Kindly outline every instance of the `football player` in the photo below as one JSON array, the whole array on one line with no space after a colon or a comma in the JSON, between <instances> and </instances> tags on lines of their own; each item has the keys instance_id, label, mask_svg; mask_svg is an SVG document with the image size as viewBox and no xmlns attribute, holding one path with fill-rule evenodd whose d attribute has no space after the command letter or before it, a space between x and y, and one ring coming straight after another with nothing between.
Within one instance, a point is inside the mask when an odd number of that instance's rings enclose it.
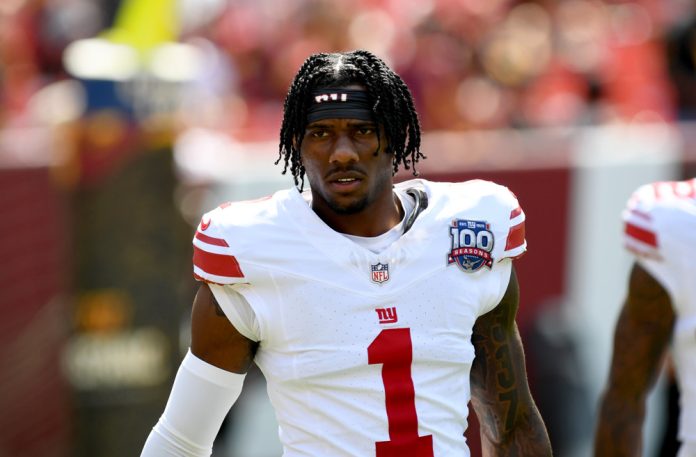
<instances>
[{"instance_id":1,"label":"football player","mask_svg":"<svg viewBox=\"0 0 696 457\"><path fill-rule=\"evenodd\" d=\"M393 174L402 166L413 171L420 158L420 126L410 91L399 76L380 59L366 51L311 55L300 68L286 96L278 162L293 174L296 186L260 200L225 204L204 215L194 237L194 275L202 283L193 303L191 348L181 364L166 409L147 440L142 456L208 456L222 420L240 393L246 371L254 360L266 378L269 396L277 417L285 456L468 457L469 452L464 435L470 399L481 422L481 437L485 455L549 456L552 452L545 427L529 392L522 346L515 321L519 292L512 261L526 250L524 212L508 188L489 182L438 183L417 179L395 184Z\"/></svg>"},{"instance_id":2,"label":"football player","mask_svg":"<svg viewBox=\"0 0 696 457\"><path fill-rule=\"evenodd\" d=\"M681 407L678 436L682 443L678 457L696 457L696 179L679 182L660 182L642 186L631 197L623 214L625 225L625 246L636 258L629 278L627 295L615 329L613 357L609 376L601 407L595 443L595 456L641 456L643 427L646 397L659 373L667 350L671 347L671 354L681 395Z\"/></svg>"}]
</instances>

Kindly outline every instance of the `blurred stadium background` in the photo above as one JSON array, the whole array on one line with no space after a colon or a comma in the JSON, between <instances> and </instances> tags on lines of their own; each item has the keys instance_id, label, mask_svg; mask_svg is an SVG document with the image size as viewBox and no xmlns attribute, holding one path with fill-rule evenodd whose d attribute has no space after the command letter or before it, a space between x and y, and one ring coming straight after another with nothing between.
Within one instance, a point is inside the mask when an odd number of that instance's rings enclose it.
<instances>
[{"instance_id":1,"label":"blurred stadium background","mask_svg":"<svg viewBox=\"0 0 696 457\"><path fill-rule=\"evenodd\" d=\"M556 456L589 456L596 406L609 363L612 330L622 298L630 257L622 250L620 212L632 189L645 182L696 177L696 2L689 0L287 0L1 0L0 9L0 327L0 457L136 456L163 407L178 363L188 345L187 320L196 286L191 276L191 237L201 213L225 200L262 196L292 183L274 164L284 94L297 68L311 52L366 48L385 58L412 88L425 132L422 176L438 180L491 179L511 187L527 212L529 253L517 262L523 297L518 321L526 346L531 386L550 431ZM263 380L253 371L247 379L245 392L224 425L214 452L215 457L279 457L274 419L266 401ZM666 370L650 403L645 456L670 456L674 407L671 378ZM479 454L474 416L470 436L474 456Z\"/></svg>"}]
</instances>

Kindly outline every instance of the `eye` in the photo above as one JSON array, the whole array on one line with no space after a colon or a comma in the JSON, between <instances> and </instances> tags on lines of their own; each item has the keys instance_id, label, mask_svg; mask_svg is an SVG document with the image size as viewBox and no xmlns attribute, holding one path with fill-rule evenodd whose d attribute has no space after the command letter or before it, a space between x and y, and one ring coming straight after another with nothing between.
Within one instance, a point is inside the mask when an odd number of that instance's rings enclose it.
<instances>
[{"instance_id":1,"label":"eye","mask_svg":"<svg viewBox=\"0 0 696 457\"><path fill-rule=\"evenodd\" d=\"M328 132L324 129L313 129L309 131L309 136L313 137L314 138L324 138L328 136Z\"/></svg>"},{"instance_id":2,"label":"eye","mask_svg":"<svg viewBox=\"0 0 696 457\"><path fill-rule=\"evenodd\" d=\"M357 133L360 135L365 136L374 134L375 130L373 127L369 126L362 126L357 129Z\"/></svg>"}]
</instances>

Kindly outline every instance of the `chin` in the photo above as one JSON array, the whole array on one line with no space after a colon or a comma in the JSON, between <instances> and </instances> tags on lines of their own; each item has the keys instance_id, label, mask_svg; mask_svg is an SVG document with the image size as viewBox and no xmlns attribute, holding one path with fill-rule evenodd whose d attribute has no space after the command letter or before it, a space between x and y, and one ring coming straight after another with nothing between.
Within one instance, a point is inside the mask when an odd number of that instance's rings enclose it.
<instances>
[{"instance_id":1,"label":"chin","mask_svg":"<svg viewBox=\"0 0 696 457\"><path fill-rule=\"evenodd\" d=\"M355 214L360 212L366 208L368 204L368 199L366 198L361 199L343 203L335 200L329 200L327 201L329 208L338 214L348 215Z\"/></svg>"}]
</instances>

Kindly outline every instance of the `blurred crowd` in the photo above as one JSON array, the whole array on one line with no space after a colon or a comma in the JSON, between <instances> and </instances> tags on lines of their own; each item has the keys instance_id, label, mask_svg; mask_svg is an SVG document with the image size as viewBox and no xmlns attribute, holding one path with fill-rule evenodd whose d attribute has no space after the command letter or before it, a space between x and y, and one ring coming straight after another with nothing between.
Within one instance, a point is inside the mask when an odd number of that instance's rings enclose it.
<instances>
[{"instance_id":1,"label":"blurred crowd","mask_svg":"<svg viewBox=\"0 0 696 457\"><path fill-rule=\"evenodd\" d=\"M0 0L0 214L0 250L6 262L0 305L11 318L1 327L6 355L0 354L0 387L6 392L7 421L0 423L0 454L33 457L61 455L134 455L162 409L179 356L187 343L181 316L188 316L194 284L190 274L190 237L204 207L214 198L201 175L239 184L233 191L261 192L278 183L255 171L252 157L263 156L263 169L272 168L284 99L291 79L309 53L365 48L384 58L410 85L425 132L509 130L517 145L506 139L481 149L518 153L506 166L529 160L530 149L561 156L566 144L543 148L544 141L522 142L521 130L616 124L677 122L696 119L696 0ZM562 222L529 217L539 221L530 234L549 233L566 240ZM67 340L68 352L70 386L61 384L57 354ZM550 204L544 188L534 189L527 205L531 216L535 200L542 216ZM560 403L549 389L549 402L566 407L573 391L568 386ZM564 184L556 186L559 214L566 209ZM538 294L557 293L564 281L560 278ZM466 150L472 161L485 156L469 144ZM532 173L533 184L520 179L522 194L540 180ZM616 149L638 149L635 142L616 142ZM63 315L69 307L73 322L67 331ZM36 281L34 268L55 280ZM37 361L37 347L53 348ZM47 454L38 444L65 450ZM45 430L44 440L36 440L37 429ZM45 413L38 419L32 410L41 408ZM466 153L458 143L449 149ZM47 310L37 319L33 309Z\"/></svg>"},{"instance_id":2,"label":"blurred crowd","mask_svg":"<svg viewBox=\"0 0 696 457\"><path fill-rule=\"evenodd\" d=\"M693 45L687 35L695 12L692 0L305 0L278 2L271 0L149 0L152 24L169 8L171 40L186 45L195 51L195 61L171 53L164 65L188 74L184 88L177 86L177 123L182 125L201 124L220 129L241 140L272 139L277 134L284 96L292 75L310 52L369 48L389 62L412 88L425 130L462 130L584 125L597 123L673 121L688 111L686 98L680 98L679 71L693 77ZM52 84L79 77L66 57L66 50L77 41L102 35L118 41L118 20L127 0L5 0L0 3L0 126L22 126L61 121L80 112L65 94L45 90ZM135 98L162 97L157 91L140 89ZM152 114L152 106L139 112L142 116Z\"/></svg>"}]
</instances>

